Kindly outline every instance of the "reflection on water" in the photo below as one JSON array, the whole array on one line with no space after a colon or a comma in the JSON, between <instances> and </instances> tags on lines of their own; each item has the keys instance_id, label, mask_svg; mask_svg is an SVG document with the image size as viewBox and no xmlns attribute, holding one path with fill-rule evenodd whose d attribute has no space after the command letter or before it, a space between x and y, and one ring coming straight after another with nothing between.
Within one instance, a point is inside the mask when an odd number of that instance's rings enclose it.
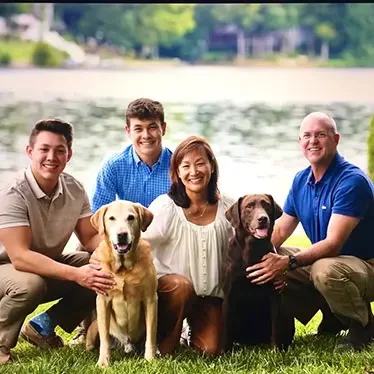
<instances>
[{"instance_id":1,"label":"reflection on water","mask_svg":"<svg viewBox=\"0 0 374 374\"><path fill-rule=\"evenodd\" d=\"M262 191L272 193L281 203L285 197L294 174L307 164L299 150L297 142L298 128L301 120L307 113L317 110L329 111L335 118L342 136L340 151L346 158L366 170L366 143L369 119L374 111L374 105L351 105L347 103L332 103L326 106L293 104L277 107L262 103L243 105L223 101L212 104L188 104L164 103L168 126L164 141L172 150L182 140L192 134L205 136L211 144L218 158L220 167L220 185L222 190L236 197L247 192ZM0 169L2 177L27 165L28 161L23 153L30 129L37 120L44 117L60 117L73 123L75 128L75 139L73 145L74 155L67 169L81 180L90 189L97 170L102 160L114 151L122 148L128 141L123 129L124 123L124 109L128 103L120 100L94 100L67 101L59 99L48 102L17 101L7 100L4 95L1 99L0 114L2 121L0 132Z\"/></svg>"}]
</instances>

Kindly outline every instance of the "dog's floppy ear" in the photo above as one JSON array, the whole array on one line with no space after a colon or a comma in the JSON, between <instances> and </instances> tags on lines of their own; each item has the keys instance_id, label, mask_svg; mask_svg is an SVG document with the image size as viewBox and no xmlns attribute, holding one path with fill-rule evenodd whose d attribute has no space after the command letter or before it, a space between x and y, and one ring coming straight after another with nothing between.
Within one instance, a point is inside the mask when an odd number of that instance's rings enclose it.
<instances>
[{"instance_id":1,"label":"dog's floppy ear","mask_svg":"<svg viewBox=\"0 0 374 374\"><path fill-rule=\"evenodd\" d=\"M265 195L269 198L272 204L273 208L274 216L274 220L278 219L283 213L283 211L281 207L276 203L272 195L269 194Z\"/></svg>"},{"instance_id":2,"label":"dog's floppy ear","mask_svg":"<svg viewBox=\"0 0 374 374\"><path fill-rule=\"evenodd\" d=\"M108 207L106 204L99 209L91 216L90 221L93 227L97 230L100 235L104 235L105 233L104 217Z\"/></svg>"},{"instance_id":3,"label":"dog's floppy ear","mask_svg":"<svg viewBox=\"0 0 374 374\"><path fill-rule=\"evenodd\" d=\"M139 214L141 222L141 230L144 232L151 223L153 219L153 213L148 209L139 203L135 203L135 204L138 209Z\"/></svg>"},{"instance_id":4,"label":"dog's floppy ear","mask_svg":"<svg viewBox=\"0 0 374 374\"><path fill-rule=\"evenodd\" d=\"M240 215L241 203L244 197L240 197L225 213L226 218L236 230L237 229L239 228L241 223L241 213Z\"/></svg>"}]
</instances>

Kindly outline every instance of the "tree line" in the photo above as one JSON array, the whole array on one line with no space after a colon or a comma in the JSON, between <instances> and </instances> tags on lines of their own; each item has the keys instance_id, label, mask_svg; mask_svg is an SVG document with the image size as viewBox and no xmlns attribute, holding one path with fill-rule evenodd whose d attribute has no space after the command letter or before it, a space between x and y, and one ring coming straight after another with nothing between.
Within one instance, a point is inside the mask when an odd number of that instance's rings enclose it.
<instances>
[{"instance_id":1,"label":"tree line","mask_svg":"<svg viewBox=\"0 0 374 374\"><path fill-rule=\"evenodd\" d=\"M300 3L270 4L266 3L230 4L115 4L55 3L54 8L54 19L66 28L60 31L79 41L96 40L98 44L112 45L125 53L133 52L137 57L178 57L184 60L195 61L203 60L208 53L221 52L221 57L244 58L258 57L259 50L266 57L272 53L305 54L311 56L319 56L325 59L332 58L355 62L359 65L374 66L374 4L366 3ZM297 44L293 49L281 47L280 52L273 46L267 49L255 48L253 37L273 35L280 31L299 29L309 36L307 42ZM24 12L31 8L31 4L9 3L0 5L0 16L9 16L10 14ZM212 43L212 37L217 31L221 30L221 35L232 34L234 42L228 43ZM260 38L259 43L264 40Z\"/></svg>"}]
</instances>

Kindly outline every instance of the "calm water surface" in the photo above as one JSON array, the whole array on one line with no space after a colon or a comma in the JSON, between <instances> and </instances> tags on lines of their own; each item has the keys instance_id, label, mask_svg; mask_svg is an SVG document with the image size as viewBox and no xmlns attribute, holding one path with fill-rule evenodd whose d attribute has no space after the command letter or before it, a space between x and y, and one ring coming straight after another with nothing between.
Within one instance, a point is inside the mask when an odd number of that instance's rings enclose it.
<instances>
[{"instance_id":1,"label":"calm water surface","mask_svg":"<svg viewBox=\"0 0 374 374\"><path fill-rule=\"evenodd\" d=\"M37 120L43 117L62 117L75 125L74 155L66 170L82 181L89 192L98 169L103 159L114 151L122 149L129 142L123 130L124 120L124 110L130 101L139 97L148 97L160 100L164 105L168 128L163 142L173 150L180 141L190 135L201 135L207 138L216 154L220 168L220 189L234 197L250 192L270 192L282 205L295 173L307 165L298 147L297 138L300 121L308 113L315 110L329 111L335 118L342 137L339 149L344 157L367 171L366 141L369 119L374 113L374 69L291 69L183 66L170 68L144 69L132 69L120 71L88 70L42 70L36 69L18 70L0 69L0 161L1 183L16 171L29 163L24 151L30 129Z\"/></svg>"}]
</instances>

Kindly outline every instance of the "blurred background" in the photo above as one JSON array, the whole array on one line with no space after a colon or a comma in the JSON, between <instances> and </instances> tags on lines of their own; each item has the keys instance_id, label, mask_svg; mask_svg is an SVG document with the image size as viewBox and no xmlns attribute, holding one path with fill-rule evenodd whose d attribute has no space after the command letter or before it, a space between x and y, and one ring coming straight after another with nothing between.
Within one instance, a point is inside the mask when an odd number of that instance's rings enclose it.
<instances>
[{"instance_id":1,"label":"blurred background","mask_svg":"<svg viewBox=\"0 0 374 374\"><path fill-rule=\"evenodd\" d=\"M0 185L14 172L28 164L24 151L31 127L42 117L61 117L73 123L76 133L73 145L74 155L66 170L82 181L89 192L103 158L129 144L123 129L125 110L129 102L142 96L161 101L164 105L168 127L164 143L173 150L180 141L192 134L203 135L211 144L220 163L220 189L236 198L245 193L256 192L271 193L279 203L283 203L295 173L308 165L298 148L297 138L300 121L308 113L315 110L327 111L334 117L342 136L340 151L345 158L367 171L367 138L370 118L374 112L374 4L337 3L299 4L126 4L2 3L0 7Z\"/></svg>"}]
</instances>

